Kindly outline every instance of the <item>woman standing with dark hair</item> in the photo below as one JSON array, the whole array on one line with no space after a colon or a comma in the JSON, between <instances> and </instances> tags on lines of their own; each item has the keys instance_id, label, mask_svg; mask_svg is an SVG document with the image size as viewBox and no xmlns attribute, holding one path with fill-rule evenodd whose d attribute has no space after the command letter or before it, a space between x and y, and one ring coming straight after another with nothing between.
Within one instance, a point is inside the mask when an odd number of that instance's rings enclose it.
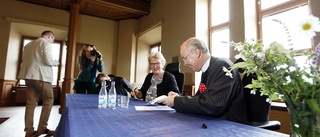
<instances>
[{"instance_id":1,"label":"woman standing with dark hair","mask_svg":"<svg viewBox=\"0 0 320 137\"><path fill-rule=\"evenodd\" d=\"M73 89L75 90L75 93L82 94L90 94L94 93L96 87L95 78L96 80L97 71L102 72L103 72L104 67L103 64L102 56L100 52L96 50L96 48L92 45L84 45L82 49L79 54L78 59L78 64L80 71L76 80L75 81Z\"/></svg>"}]
</instances>

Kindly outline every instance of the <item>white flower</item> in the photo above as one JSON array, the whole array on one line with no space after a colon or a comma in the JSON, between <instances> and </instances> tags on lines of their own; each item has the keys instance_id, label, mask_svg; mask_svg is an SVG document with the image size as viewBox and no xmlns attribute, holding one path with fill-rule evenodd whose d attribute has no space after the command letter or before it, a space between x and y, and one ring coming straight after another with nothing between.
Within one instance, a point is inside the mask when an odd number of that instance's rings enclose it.
<instances>
[{"instance_id":1,"label":"white flower","mask_svg":"<svg viewBox=\"0 0 320 137\"><path fill-rule=\"evenodd\" d=\"M256 91L255 90L251 90L250 93L251 94L255 95L256 93Z\"/></svg>"},{"instance_id":2,"label":"white flower","mask_svg":"<svg viewBox=\"0 0 320 137\"><path fill-rule=\"evenodd\" d=\"M281 99L285 96L282 94L278 94L278 98Z\"/></svg>"},{"instance_id":3,"label":"white flower","mask_svg":"<svg viewBox=\"0 0 320 137\"><path fill-rule=\"evenodd\" d=\"M224 65L222 69L225 73L226 71L226 76L228 76L232 78L233 78L231 71L229 70L228 70Z\"/></svg>"},{"instance_id":4,"label":"white flower","mask_svg":"<svg viewBox=\"0 0 320 137\"><path fill-rule=\"evenodd\" d=\"M299 31L304 34L308 37L312 37L316 35L315 31L316 32L319 32L320 30L320 23L319 18L311 15L307 20L301 22L299 26Z\"/></svg>"},{"instance_id":5,"label":"white flower","mask_svg":"<svg viewBox=\"0 0 320 137\"><path fill-rule=\"evenodd\" d=\"M242 51L242 50L244 46L241 44L236 44L234 48L234 50L238 51Z\"/></svg>"},{"instance_id":6,"label":"white flower","mask_svg":"<svg viewBox=\"0 0 320 137\"><path fill-rule=\"evenodd\" d=\"M257 53L256 54L259 59L265 58L263 57L265 56L264 52L259 52Z\"/></svg>"},{"instance_id":7,"label":"white flower","mask_svg":"<svg viewBox=\"0 0 320 137\"><path fill-rule=\"evenodd\" d=\"M254 39L251 39L247 40L248 39L245 40L248 44L253 45L257 43L258 42Z\"/></svg>"},{"instance_id":8,"label":"white flower","mask_svg":"<svg viewBox=\"0 0 320 137\"><path fill-rule=\"evenodd\" d=\"M269 102L270 104L271 101L269 97L268 99L267 97L266 102Z\"/></svg>"},{"instance_id":9,"label":"white flower","mask_svg":"<svg viewBox=\"0 0 320 137\"><path fill-rule=\"evenodd\" d=\"M246 57L244 56L240 53L236 55L235 54L235 59L243 58L241 59L246 60Z\"/></svg>"}]
</instances>

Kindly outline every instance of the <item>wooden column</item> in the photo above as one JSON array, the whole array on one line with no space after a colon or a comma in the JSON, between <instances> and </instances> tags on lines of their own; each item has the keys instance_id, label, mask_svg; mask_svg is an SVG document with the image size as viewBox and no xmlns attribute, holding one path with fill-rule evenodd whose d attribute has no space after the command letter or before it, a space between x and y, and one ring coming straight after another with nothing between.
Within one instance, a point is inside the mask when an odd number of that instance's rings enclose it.
<instances>
[{"instance_id":1,"label":"wooden column","mask_svg":"<svg viewBox=\"0 0 320 137\"><path fill-rule=\"evenodd\" d=\"M78 29L78 22L80 6L80 0L70 0L70 9L69 26L68 31L67 50L67 54L65 71L65 75L64 80L62 84L62 89L60 97L60 104L59 113L62 113L63 109L65 106L65 102L66 94L71 93L73 93L73 87L74 79L73 81L74 75L73 77L74 71L74 61L76 60L75 57L76 41Z\"/></svg>"}]
</instances>

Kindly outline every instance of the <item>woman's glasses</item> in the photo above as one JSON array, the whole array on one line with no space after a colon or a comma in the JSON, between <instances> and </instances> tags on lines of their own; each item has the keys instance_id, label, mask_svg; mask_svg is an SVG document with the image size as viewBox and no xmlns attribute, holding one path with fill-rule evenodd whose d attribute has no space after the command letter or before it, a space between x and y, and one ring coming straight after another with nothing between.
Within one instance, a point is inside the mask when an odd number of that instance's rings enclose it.
<instances>
[{"instance_id":1,"label":"woman's glasses","mask_svg":"<svg viewBox=\"0 0 320 137\"><path fill-rule=\"evenodd\" d=\"M159 67L161 63L159 62L155 63L149 63L150 66L158 66Z\"/></svg>"},{"instance_id":2,"label":"woman's glasses","mask_svg":"<svg viewBox=\"0 0 320 137\"><path fill-rule=\"evenodd\" d=\"M87 45L84 45L88 47L93 47L95 45L89 45L91 44Z\"/></svg>"}]
</instances>

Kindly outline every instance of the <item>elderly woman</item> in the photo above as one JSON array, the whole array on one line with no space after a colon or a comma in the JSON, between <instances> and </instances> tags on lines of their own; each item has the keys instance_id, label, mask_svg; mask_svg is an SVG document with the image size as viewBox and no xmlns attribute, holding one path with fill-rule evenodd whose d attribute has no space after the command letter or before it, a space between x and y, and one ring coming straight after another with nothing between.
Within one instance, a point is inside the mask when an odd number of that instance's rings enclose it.
<instances>
[{"instance_id":1,"label":"elderly woman","mask_svg":"<svg viewBox=\"0 0 320 137\"><path fill-rule=\"evenodd\" d=\"M175 78L171 73L164 71L164 67L166 63L166 60L162 54L163 53L157 52L153 52L151 53L150 53L148 58L150 70L151 71L153 71L147 75L144 82L142 86L139 90L135 88L131 93L132 95L138 97L136 98L142 99L148 102L149 102L158 97L162 95L168 95L169 92L172 91L177 93L180 94L180 92Z\"/></svg>"}]
</instances>

